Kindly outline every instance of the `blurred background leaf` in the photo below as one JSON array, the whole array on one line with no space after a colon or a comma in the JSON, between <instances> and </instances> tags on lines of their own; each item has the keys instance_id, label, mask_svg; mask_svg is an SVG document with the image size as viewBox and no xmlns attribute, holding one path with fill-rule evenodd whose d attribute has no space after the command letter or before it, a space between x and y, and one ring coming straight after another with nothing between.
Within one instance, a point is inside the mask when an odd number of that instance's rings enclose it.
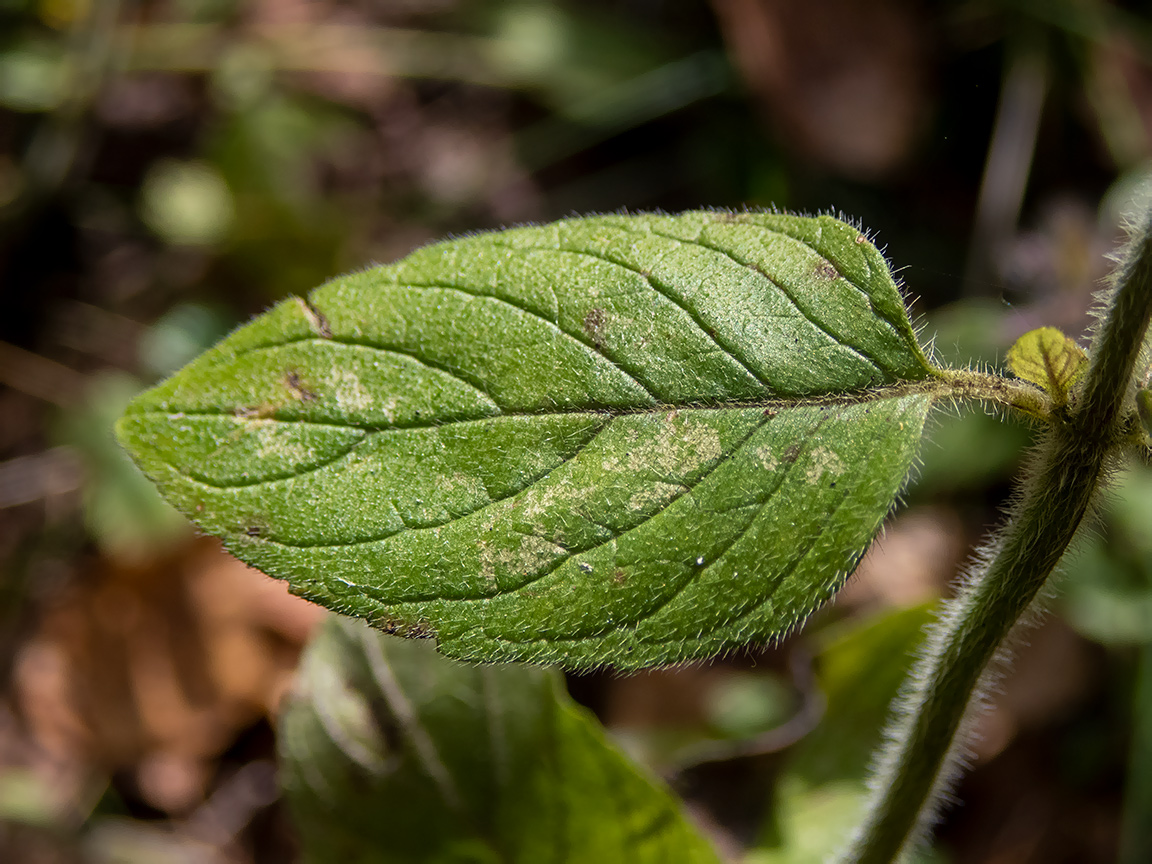
<instances>
[{"instance_id":1,"label":"blurred background leaf","mask_svg":"<svg viewBox=\"0 0 1152 864\"><path fill-rule=\"evenodd\" d=\"M675 797L635 767L607 741L598 723L560 691L561 679L555 671L521 665L468 665L443 658L429 642L384 634L358 622L332 615L305 653L296 692L287 704L280 724L281 771L300 831L306 860L364 862L533 862L546 859L562 862L719 862L709 845L686 820Z\"/></svg>"}]
</instances>

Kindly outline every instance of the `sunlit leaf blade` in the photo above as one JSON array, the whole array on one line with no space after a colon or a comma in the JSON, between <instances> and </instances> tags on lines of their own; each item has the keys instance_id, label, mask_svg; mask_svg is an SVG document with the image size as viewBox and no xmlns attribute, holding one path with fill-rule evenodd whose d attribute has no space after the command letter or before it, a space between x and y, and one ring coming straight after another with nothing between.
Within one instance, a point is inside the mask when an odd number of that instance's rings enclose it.
<instances>
[{"instance_id":1,"label":"sunlit leaf blade","mask_svg":"<svg viewBox=\"0 0 1152 864\"><path fill-rule=\"evenodd\" d=\"M463 238L423 249L396 264L334 280L309 296L284 302L133 403L118 429L121 440L169 499L248 563L290 581L296 592L395 632L435 636L445 652L463 658L633 667L700 657L787 631L838 589L889 510L912 461L931 400L928 367L883 258L857 230L839 221L764 214L692 213L677 217L601 217Z\"/></svg>"},{"instance_id":2,"label":"sunlit leaf blade","mask_svg":"<svg viewBox=\"0 0 1152 864\"><path fill-rule=\"evenodd\" d=\"M283 780L308 861L415 864L457 862L592 864L622 861L638 864L717 864L710 846L685 819L673 797L612 747L594 719L568 699L555 672L521 666L463 665L438 656L429 643L386 636L352 621L333 617L305 654L297 693L281 717L279 742Z\"/></svg>"},{"instance_id":3,"label":"sunlit leaf blade","mask_svg":"<svg viewBox=\"0 0 1152 864\"><path fill-rule=\"evenodd\" d=\"M1042 327L1023 334L1008 351L1006 359L1009 368L1016 376L1035 384L1049 393L1057 404L1065 404L1070 388L1086 371L1089 359L1076 342L1056 328Z\"/></svg>"}]
</instances>

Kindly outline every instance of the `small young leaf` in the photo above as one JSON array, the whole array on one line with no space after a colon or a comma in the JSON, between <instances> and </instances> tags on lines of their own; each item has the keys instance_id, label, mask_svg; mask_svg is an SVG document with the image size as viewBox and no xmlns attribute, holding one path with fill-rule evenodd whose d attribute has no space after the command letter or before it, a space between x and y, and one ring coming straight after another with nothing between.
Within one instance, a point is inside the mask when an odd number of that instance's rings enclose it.
<instances>
[{"instance_id":1,"label":"small young leaf","mask_svg":"<svg viewBox=\"0 0 1152 864\"><path fill-rule=\"evenodd\" d=\"M1008 351L1007 362L1010 369L1016 376L1039 386L1050 394L1055 404L1061 405L1067 402L1070 389L1088 367L1088 358L1076 342L1056 328L1042 327L1028 332L1021 336Z\"/></svg>"},{"instance_id":2,"label":"small young leaf","mask_svg":"<svg viewBox=\"0 0 1152 864\"><path fill-rule=\"evenodd\" d=\"M297 593L396 633L435 636L443 651L461 658L636 667L706 656L793 628L840 586L889 510L912 461L932 396L933 377L883 257L855 228L828 217L697 212L676 216L599 216L464 238L425 248L395 264L344 277L275 307L131 405L117 428L122 442L173 503L242 559L288 581Z\"/></svg>"},{"instance_id":3,"label":"small young leaf","mask_svg":"<svg viewBox=\"0 0 1152 864\"><path fill-rule=\"evenodd\" d=\"M298 692L281 716L279 743L283 780L308 861L368 864L438 864L442 862L517 862L675 864L718 864L711 847L684 818L679 805L665 788L648 778L607 742L599 725L563 693L559 677L552 671L522 667L465 665L438 657L430 644L388 636L334 615L314 640L304 658Z\"/></svg>"}]
</instances>

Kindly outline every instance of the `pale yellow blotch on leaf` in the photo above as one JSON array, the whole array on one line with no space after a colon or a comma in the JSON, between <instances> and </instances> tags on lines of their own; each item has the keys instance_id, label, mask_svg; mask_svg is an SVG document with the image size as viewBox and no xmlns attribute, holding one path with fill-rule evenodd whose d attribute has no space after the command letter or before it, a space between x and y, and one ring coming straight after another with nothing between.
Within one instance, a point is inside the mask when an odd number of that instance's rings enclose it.
<instances>
[{"instance_id":1,"label":"pale yellow blotch on leaf","mask_svg":"<svg viewBox=\"0 0 1152 864\"><path fill-rule=\"evenodd\" d=\"M1055 404L1061 405L1067 402L1069 391L1087 368L1088 360L1085 353L1076 342L1056 328L1044 327L1027 332L1018 339L1007 354L1007 366L1017 377L1035 384L1048 392Z\"/></svg>"}]
</instances>

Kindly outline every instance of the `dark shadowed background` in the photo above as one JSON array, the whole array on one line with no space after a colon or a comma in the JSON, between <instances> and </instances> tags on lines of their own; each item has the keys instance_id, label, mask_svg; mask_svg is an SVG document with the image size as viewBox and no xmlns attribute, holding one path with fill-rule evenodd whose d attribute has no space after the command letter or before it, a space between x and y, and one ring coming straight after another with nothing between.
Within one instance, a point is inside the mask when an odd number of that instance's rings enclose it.
<instances>
[{"instance_id":1,"label":"dark shadowed background","mask_svg":"<svg viewBox=\"0 0 1152 864\"><path fill-rule=\"evenodd\" d=\"M869 228L896 266L940 359L996 365L1019 334L1049 324L1080 338L1123 219L1152 197L1152 21L1138 4L1080 0L805 0L0 0L0 860L16 862L292 862L297 846L275 784L274 713L320 612L227 556L166 507L112 441L110 425L128 399L276 300L446 235L596 211L744 206L842 212ZM671 780L726 853L758 863L819 861L821 837L853 820L866 754L928 613L1004 503L1029 430L982 414L939 413L902 508L835 606L782 645L672 672L572 677L569 688L630 748ZM1085 862L1141 862L1152 818L1152 746L1132 747L1152 721L1152 635L1152 476L1132 471L1071 564L1050 616L1029 635L975 744L974 764L941 828L931 860L943 862ZM691 766L703 742L713 756L757 754Z\"/></svg>"}]
</instances>

